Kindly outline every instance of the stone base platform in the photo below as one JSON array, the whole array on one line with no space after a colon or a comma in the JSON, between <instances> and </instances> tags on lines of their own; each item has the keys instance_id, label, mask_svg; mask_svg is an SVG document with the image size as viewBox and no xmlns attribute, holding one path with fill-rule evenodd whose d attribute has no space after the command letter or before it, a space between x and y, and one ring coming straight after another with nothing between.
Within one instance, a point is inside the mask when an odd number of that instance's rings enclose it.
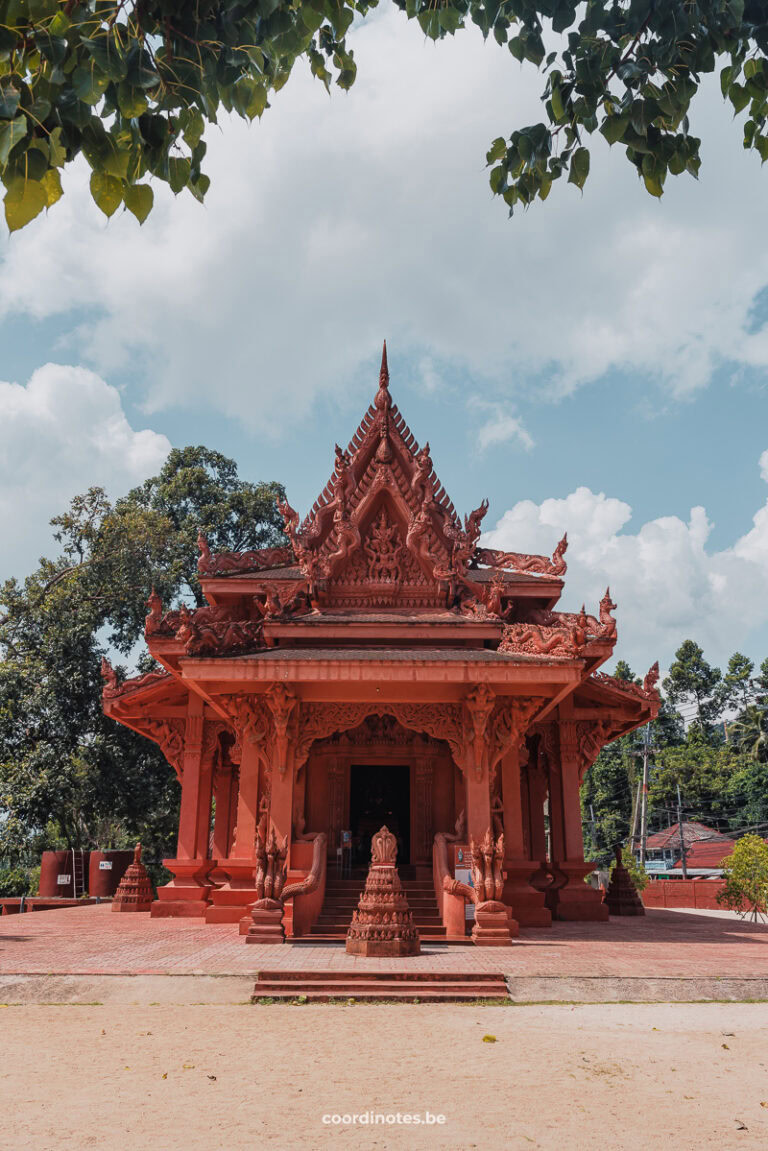
<instances>
[{"instance_id":1,"label":"stone base platform","mask_svg":"<svg viewBox=\"0 0 768 1151\"><path fill-rule=\"evenodd\" d=\"M235 925L206 924L198 919L152 918L149 913L113 916L110 903L0 918L0 976L249 976L252 985L257 971L382 972L504 974L512 987L535 986L544 998L569 999L568 987L577 979L589 1001L603 1001L602 987L623 988L623 994L612 992L610 998L634 998L633 986L647 988L653 983L652 994L664 997L674 984L676 998L730 998L727 987L753 988L744 998L768 998L768 926L741 920L725 913L648 909L645 917L620 918L601 923L554 922L551 928L523 929L512 948L482 948L425 941L421 955L404 958L368 958L346 954L343 944L246 946Z\"/></svg>"}]
</instances>

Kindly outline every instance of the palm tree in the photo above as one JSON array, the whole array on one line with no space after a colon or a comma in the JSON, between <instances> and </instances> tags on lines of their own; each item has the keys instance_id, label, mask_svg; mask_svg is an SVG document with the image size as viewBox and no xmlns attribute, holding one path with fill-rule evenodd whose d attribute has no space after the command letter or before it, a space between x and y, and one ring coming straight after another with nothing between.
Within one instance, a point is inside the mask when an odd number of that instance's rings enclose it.
<instances>
[{"instance_id":1,"label":"palm tree","mask_svg":"<svg viewBox=\"0 0 768 1151\"><path fill-rule=\"evenodd\" d=\"M733 729L736 744L740 752L759 762L768 762L768 709L753 705L749 705L734 724Z\"/></svg>"}]
</instances>

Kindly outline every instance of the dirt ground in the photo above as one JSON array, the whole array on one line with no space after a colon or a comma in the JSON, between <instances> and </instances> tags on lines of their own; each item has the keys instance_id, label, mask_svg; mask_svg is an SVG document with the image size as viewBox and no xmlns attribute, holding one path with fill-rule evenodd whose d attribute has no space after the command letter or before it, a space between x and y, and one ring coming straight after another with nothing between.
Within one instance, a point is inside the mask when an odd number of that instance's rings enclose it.
<instances>
[{"instance_id":1,"label":"dirt ground","mask_svg":"<svg viewBox=\"0 0 768 1151\"><path fill-rule=\"evenodd\" d=\"M465 1149L540 1148L553 1151L628 1151L662 1145L681 1151L768 1147L768 1004L651 1004L637 1005L457 1006L41 1005L0 1008L0 1147L20 1151L248 1151L264 1147L310 1151L327 1147ZM331 1117L369 1113L401 1117L399 1122L338 1124ZM444 1124L425 1124L425 1113L446 1118ZM404 1114L420 1115L421 1125L403 1123Z\"/></svg>"}]
</instances>

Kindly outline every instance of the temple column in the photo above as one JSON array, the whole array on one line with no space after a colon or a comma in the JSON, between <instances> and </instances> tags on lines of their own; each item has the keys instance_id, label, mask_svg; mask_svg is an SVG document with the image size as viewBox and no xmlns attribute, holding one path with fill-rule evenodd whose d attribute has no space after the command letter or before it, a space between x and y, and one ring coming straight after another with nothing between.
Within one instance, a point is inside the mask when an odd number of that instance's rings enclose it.
<instances>
[{"instance_id":1,"label":"temple column","mask_svg":"<svg viewBox=\"0 0 768 1151\"><path fill-rule=\"evenodd\" d=\"M258 700L244 698L237 701L233 709L233 719L237 735L232 755L240 759L236 803L236 816L234 834L229 836L229 850L226 856L217 858L218 870L225 880L211 895L212 906L205 913L206 922L240 923L249 905L256 900L255 875L255 843L260 814L260 800L265 789L261 767L265 753L268 724L266 715ZM230 793L230 812L235 803L235 797ZM225 840L222 830L221 844Z\"/></svg>"},{"instance_id":2,"label":"temple column","mask_svg":"<svg viewBox=\"0 0 768 1151\"><path fill-rule=\"evenodd\" d=\"M246 739L243 744L240 768L240 778L237 805L236 827L231 855L234 859L253 860L256 832L259 816L259 775L260 757L258 745Z\"/></svg>"},{"instance_id":3,"label":"temple column","mask_svg":"<svg viewBox=\"0 0 768 1151\"><path fill-rule=\"evenodd\" d=\"M340 835L342 828L344 809L344 790L345 774L344 765L336 760L329 760L328 765L328 846L330 856L335 859L336 851L340 844Z\"/></svg>"},{"instance_id":4,"label":"temple column","mask_svg":"<svg viewBox=\"0 0 768 1151\"><path fill-rule=\"evenodd\" d=\"M232 815L232 793L234 782L232 765L222 759L218 764L215 771L214 785L215 807L213 839L213 858L217 860L226 858L228 854L230 838L230 822Z\"/></svg>"},{"instance_id":5,"label":"temple column","mask_svg":"<svg viewBox=\"0 0 768 1151\"><path fill-rule=\"evenodd\" d=\"M559 770L550 770L550 811L552 835L552 855L551 866L555 882L549 892L548 903L557 919L601 921L608 919L608 909L598 891L585 883L584 878L595 868L593 863L584 861L580 798L581 755L577 725L572 719L561 719L559 723Z\"/></svg>"},{"instance_id":6,"label":"temple column","mask_svg":"<svg viewBox=\"0 0 768 1151\"><path fill-rule=\"evenodd\" d=\"M226 847L223 856L228 857L232 851L236 826L237 814L239 795L239 765L233 761L230 768L231 780L229 807L229 812L227 824L227 834Z\"/></svg>"},{"instance_id":7,"label":"temple column","mask_svg":"<svg viewBox=\"0 0 768 1151\"><path fill-rule=\"evenodd\" d=\"M433 839L433 790L434 760L430 758L425 759L417 758L414 766L415 782L415 802L411 851L412 861L417 864L431 863Z\"/></svg>"},{"instance_id":8,"label":"temple column","mask_svg":"<svg viewBox=\"0 0 768 1151\"><path fill-rule=\"evenodd\" d=\"M471 769L464 773L466 808L467 843L480 844L491 826L491 810L489 780L487 770L481 774Z\"/></svg>"},{"instance_id":9,"label":"temple column","mask_svg":"<svg viewBox=\"0 0 768 1151\"><path fill-rule=\"evenodd\" d=\"M152 903L151 914L156 917L183 916L201 916L205 913L211 888L208 875L213 865L208 858L207 839L210 817L212 764L205 765L203 754L204 703L198 696L191 696L188 704L181 769L182 788L176 858L162 861L174 877L170 883L158 889L158 898Z\"/></svg>"},{"instance_id":10,"label":"temple column","mask_svg":"<svg viewBox=\"0 0 768 1151\"><path fill-rule=\"evenodd\" d=\"M520 926L550 926L551 915L545 904L544 894L531 886L531 878L538 869L538 863L530 859L524 843L524 824L521 784L521 744L515 740L502 758L499 768L501 774L505 849L504 860L505 881L503 899L512 909L512 913Z\"/></svg>"},{"instance_id":11,"label":"temple column","mask_svg":"<svg viewBox=\"0 0 768 1151\"><path fill-rule=\"evenodd\" d=\"M525 772L527 785L528 817L529 838L528 843L528 853L531 859L536 861L540 864L546 860L547 851L546 842L546 832L544 816L544 805L546 797L546 778L538 754L534 760L530 759Z\"/></svg>"}]
</instances>

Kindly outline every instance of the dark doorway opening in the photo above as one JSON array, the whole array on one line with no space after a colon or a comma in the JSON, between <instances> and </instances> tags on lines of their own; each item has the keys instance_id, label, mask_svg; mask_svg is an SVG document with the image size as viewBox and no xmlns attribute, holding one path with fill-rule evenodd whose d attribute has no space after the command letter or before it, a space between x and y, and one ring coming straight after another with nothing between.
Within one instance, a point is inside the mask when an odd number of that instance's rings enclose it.
<instances>
[{"instance_id":1,"label":"dark doorway opening","mask_svg":"<svg viewBox=\"0 0 768 1151\"><path fill-rule=\"evenodd\" d=\"M366 867L370 859L372 836L385 824L398 839L398 864L408 864L410 860L410 776L409 767L405 765L353 765L351 769L350 798L350 823L353 839L353 864Z\"/></svg>"}]
</instances>

